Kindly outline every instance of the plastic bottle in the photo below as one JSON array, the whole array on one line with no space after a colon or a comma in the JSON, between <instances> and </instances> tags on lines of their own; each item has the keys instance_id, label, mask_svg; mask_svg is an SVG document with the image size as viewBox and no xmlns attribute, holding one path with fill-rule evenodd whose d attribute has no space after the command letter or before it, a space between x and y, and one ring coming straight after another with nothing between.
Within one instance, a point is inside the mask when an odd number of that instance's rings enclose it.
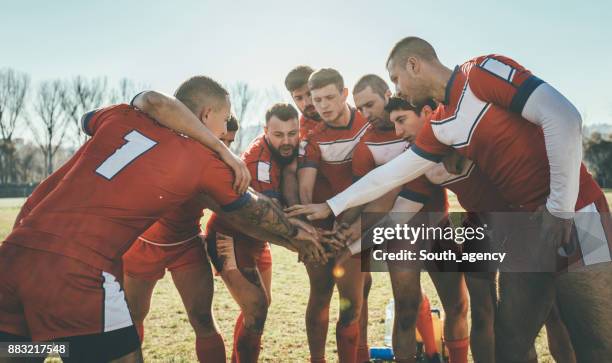
<instances>
[{"instance_id":1,"label":"plastic bottle","mask_svg":"<svg viewBox=\"0 0 612 363\"><path fill-rule=\"evenodd\" d=\"M393 360L394 359L394 355L393 351L391 347L374 347L370 348L370 359L374 362L389 362Z\"/></svg>"},{"instance_id":2,"label":"plastic bottle","mask_svg":"<svg viewBox=\"0 0 612 363\"><path fill-rule=\"evenodd\" d=\"M391 347L392 345L393 328L394 320L394 311L395 313L394 304L394 299L390 299L386 307L385 326L385 331L384 342L385 346Z\"/></svg>"}]
</instances>

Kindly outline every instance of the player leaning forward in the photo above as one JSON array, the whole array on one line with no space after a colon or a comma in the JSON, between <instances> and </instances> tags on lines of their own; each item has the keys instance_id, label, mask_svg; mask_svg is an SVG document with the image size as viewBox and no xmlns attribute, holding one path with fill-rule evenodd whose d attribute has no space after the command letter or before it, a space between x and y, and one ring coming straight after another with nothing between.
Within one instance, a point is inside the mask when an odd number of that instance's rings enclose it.
<instances>
[{"instance_id":1,"label":"player leaning forward","mask_svg":"<svg viewBox=\"0 0 612 363\"><path fill-rule=\"evenodd\" d=\"M551 272L518 274L504 273L500 275L500 302L496 319L496 350L498 361L527 362L535 360L531 348L556 295L559 301L562 317L570 333L578 361L604 361L612 355L612 339L609 335L612 312L609 305L602 306L603 296L609 296L610 274L610 250L609 210L603 193L581 163L581 118L572 104L555 89L509 58L493 55L475 58L452 70L441 64L430 44L416 37L408 37L396 44L387 61L388 71L402 97L417 105L431 98L443 104L425 125L411 148L390 162L376 169L325 204L304 207L303 211L314 217L323 217L332 212L337 215L346 209L375 199L391 189L423 174L453 149L474 162L498 189L502 196L518 211L534 212L535 222L526 217L506 244L511 246L520 244L525 237L524 231L532 230L537 222L547 240L529 240L527 247L541 249L541 256L556 256L558 248L570 233L573 216L583 261L588 264L599 264L586 273L570 273L558 276Z\"/></svg>"},{"instance_id":2,"label":"player leaning forward","mask_svg":"<svg viewBox=\"0 0 612 363\"><path fill-rule=\"evenodd\" d=\"M185 110L184 117L174 119L173 128L194 138L186 138L158 124L145 114L128 105L116 105L90 113L83 120L83 130L92 137L69 162L71 166L57 185L30 207L29 212L21 213L20 222L0 247L0 341L66 341L70 343L70 361L89 362L105 361L142 362L138 336L134 327L117 277L121 274L121 257L135 239L167 211L200 194L205 194L221 206L229 215L260 226L267 231L291 240L294 246L308 254L319 256L323 251L310 233L294 226L270 199L256 192L243 192L250 178L245 179L240 192L234 191L232 170L210 149L202 146L196 140L226 152L226 147L203 126L205 122L219 136L225 132L225 123L229 115L230 104L227 91L211 78L201 76L191 78L181 85L182 102L192 111Z\"/></svg>"}]
</instances>

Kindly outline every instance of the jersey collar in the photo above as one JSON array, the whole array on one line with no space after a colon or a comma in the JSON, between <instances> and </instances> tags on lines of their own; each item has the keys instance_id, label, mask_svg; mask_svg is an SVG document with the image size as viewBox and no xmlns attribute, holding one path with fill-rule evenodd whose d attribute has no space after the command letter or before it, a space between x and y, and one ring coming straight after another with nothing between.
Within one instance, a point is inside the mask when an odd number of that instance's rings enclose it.
<instances>
[{"instance_id":1,"label":"jersey collar","mask_svg":"<svg viewBox=\"0 0 612 363\"><path fill-rule=\"evenodd\" d=\"M455 78L459 71L459 67L457 64L454 69L452 74L446 86L445 93L445 98L443 102L443 104L448 105L450 101L451 92L454 82Z\"/></svg>"},{"instance_id":2,"label":"jersey collar","mask_svg":"<svg viewBox=\"0 0 612 363\"><path fill-rule=\"evenodd\" d=\"M351 129L353 122L355 117L356 109L348 105L350 112L350 118L349 123L345 126L331 126L326 124L326 126L332 129Z\"/></svg>"}]
</instances>

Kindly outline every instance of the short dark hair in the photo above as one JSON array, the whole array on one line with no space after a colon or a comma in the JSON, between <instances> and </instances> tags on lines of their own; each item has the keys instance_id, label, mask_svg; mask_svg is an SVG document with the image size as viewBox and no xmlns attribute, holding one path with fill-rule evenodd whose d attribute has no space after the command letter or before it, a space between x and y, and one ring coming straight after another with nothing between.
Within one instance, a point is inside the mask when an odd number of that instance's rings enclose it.
<instances>
[{"instance_id":1,"label":"short dark hair","mask_svg":"<svg viewBox=\"0 0 612 363\"><path fill-rule=\"evenodd\" d=\"M391 97L385 107L385 111L389 113L399 110L412 111L419 115L425 105L429 106L433 110L437 109L437 105L433 99L429 99L422 104L418 105L414 105L402 98L398 97Z\"/></svg>"},{"instance_id":2,"label":"short dark hair","mask_svg":"<svg viewBox=\"0 0 612 363\"><path fill-rule=\"evenodd\" d=\"M231 114L228 120L227 125L227 131L229 132L233 132L238 131L239 127L239 122L235 115L233 114Z\"/></svg>"},{"instance_id":3,"label":"short dark hair","mask_svg":"<svg viewBox=\"0 0 612 363\"><path fill-rule=\"evenodd\" d=\"M220 84L211 78L206 76L201 75L192 77L183 82L178 88L175 93L175 97L188 107L194 114L198 114L204 107L211 107L218 110L223 104L229 94L227 90Z\"/></svg>"},{"instance_id":4,"label":"short dark hair","mask_svg":"<svg viewBox=\"0 0 612 363\"><path fill-rule=\"evenodd\" d=\"M285 85L288 91L291 92L306 85L310 76L315 70L306 65L299 65L290 71L287 75L285 79Z\"/></svg>"},{"instance_id":5,"label":"short dark hair","mask_svg":"<svg viewBox=\"0 0 612 363\"><path fill-rule=\"evenodd\" d=\"M369 87L373 90L372 91L380 96L384 99L384 96L387 91L389 91L389 88L387 84L382 78L377 75L373 74L368 74L363 76L358 80L353 89L353 95L362 91Z\"/></svg>"},{"instance_id":6,"label":"short dark hair","mask_svg":"<svg viewBox=\"0 0 612 363\"><path fill-rule=\"evenodd\" d=\"M395 64L404 65L409 57L414 56L427 61L438 60L437 55L432 45L423 39L413 36L404 38L394 45L387 59L386 63L387 67L392 59Z\"/></svg>"},{"instance_id":7,"label":"short dark hair","mask_svg":"<svg viewBox=\"0 0 612 363\"><path fill-rule=\"evenodd\" d=\"M275 116L282 121L287 121L291 119L298 119L298 113L296 109L292 105L288 103L276 103L266 111L265 120L266 118L266 125L272 117Z\"/></svg>"},{"instance_id":8,"label":"short dark hair","mask_svg":"<svg viewBox=\"0 0 612 363\"><path fill-rule=\"evenodd\" d=\"M344 82L343 78L340 73L336 70L331 68L323 68L316 71L310 75L308 82L309 89L312 90L319 89L327 86L333 83L341 93L344 88Z\"/></svg>"}]
</instances>

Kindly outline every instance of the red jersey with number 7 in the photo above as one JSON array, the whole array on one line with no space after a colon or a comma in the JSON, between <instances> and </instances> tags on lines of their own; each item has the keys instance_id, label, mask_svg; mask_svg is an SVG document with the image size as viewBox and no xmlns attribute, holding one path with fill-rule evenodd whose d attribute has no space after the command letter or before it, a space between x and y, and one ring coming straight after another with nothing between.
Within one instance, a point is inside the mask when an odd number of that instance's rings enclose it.
<instances>
[{"instance_id":1,"label":"red jersey with number 7","mask_svg":"<svg viewBox=\"0 0 612 363\"><path fill-rule=\"evenodd\" d=\"M83 118L83 130L93 137L84 147L79 158L57 185L21 222L7 238L5 242L68 256L100 269L110 271L135 239L166 212L180 205L198 193L206 193L227 210L238 208L249 200L248 194L239 195L232 189L233 177L231 169L211 150L160 125L143 113L128 105L117 105L88 113Z\"/></svg>"}]
</instances>

